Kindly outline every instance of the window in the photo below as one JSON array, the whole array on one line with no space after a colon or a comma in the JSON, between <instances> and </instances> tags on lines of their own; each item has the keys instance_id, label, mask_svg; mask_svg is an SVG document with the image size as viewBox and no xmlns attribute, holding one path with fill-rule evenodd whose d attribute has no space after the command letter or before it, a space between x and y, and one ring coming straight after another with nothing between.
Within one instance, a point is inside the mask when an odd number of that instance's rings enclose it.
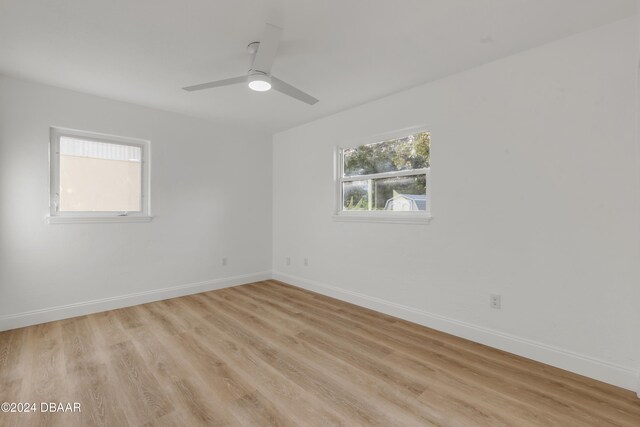
<instances>
[{"instance_id":1,"label":"window","mask_svg":"<svg viewBox=\"0 0 640 427\"><path fill-rule=\"evenodd\" d=\"M49 222L55 223L68 222L140 222L149 220L148 161L149 142L131 138L117 137L52 127L51 132L50 161L50 211Z\"/></svg>"},{"instance_id":2,"label":"window","mask_svg":"<svg viewBox=\"0 0 640 427\"><path fill-rule=\"evenodd\" d=\"M426 129L401 132L399 137L380 139L375 142L351 148L337 149L338 188L336 220L356 220L390 222L428 222L430 218L430 200L429 196L430 178L430 134Z\"/></svg>"}]
</instances>

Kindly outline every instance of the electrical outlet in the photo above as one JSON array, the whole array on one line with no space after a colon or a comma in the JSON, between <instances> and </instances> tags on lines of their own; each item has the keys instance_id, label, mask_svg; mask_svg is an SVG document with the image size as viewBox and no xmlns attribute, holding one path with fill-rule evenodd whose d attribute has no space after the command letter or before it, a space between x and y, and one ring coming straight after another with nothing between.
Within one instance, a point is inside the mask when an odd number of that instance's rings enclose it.
<instances>
[{"instance_id":1,"label":"electrical outlet","mask_svg":"<svg viewBox=\"0 0 640 427\"><path fill-rule=\"evenodd\" d=\"M289 266L291 265L291 259L290 257L286 257L285 260L286 265Z\"/></svg>"},{"instance_id":2,"label":"electrical outlet","mask_svg":"<svg viewBox=\"0 0 640 427\"><path fill-rule=\"evenodd\" d=\"M490 297L490 307L496 309L501 309L501 296L496 294L491 294Z\"/></svg>"},{"instance_id":3,"label":"electrical outlet","mask_svg":"<svg viewBox=\"0 0 640 427\"><path fill-rule=\"evenodd\" d=\"M228 259L225 257L223 257L221 261L222 262L222 266L227 266L228 262Z\"/></svg>"},{"instance_id":4,"label":"electrical outlet","mask_svg":"<svg viewBox=\"0 0 640 427\"><path fill-rule=\"evenodd\" d=\"M304 266L307 267L308 267L309 263L309 262L308 258L304 258Z\"/></svg>"}]
</instances>

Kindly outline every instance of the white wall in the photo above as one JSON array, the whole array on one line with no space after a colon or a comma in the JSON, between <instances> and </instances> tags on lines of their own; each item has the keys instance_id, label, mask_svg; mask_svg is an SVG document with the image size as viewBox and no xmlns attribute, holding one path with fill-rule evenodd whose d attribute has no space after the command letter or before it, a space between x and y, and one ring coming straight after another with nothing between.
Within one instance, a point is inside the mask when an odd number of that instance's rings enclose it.
<instances>
[{"instance_id":1,"label":"white wall","mask_svg":"<svg viewBox=\"0 0 640 427\"><path fill-rule=\"evenodd\" d=\"M273 261L276 278L442 329L629 388L635 388L640 359L640 309L638 159L636 128L637 40L635 18L589 31L274 135ZM334 206L333 151L336 145L348 145L370 136L425 123L432 131L432 210L435 220L429 225L412 225L334 222L331 217ZM489 293L502 294L502 310L489 309ZM286 256L292 257L292 266L285 265ZM310 265L304 268L302 258L308 257Z\"/></svg>"},{"instance_id":2,"label":"white wall","mask_svg":"<svg viewBox=\"0 0 640 427\"><path fill-rule=\"evenodd\" d=\"M0 76L0 330L31 323L222 286L246 282L268 275L271 265L271 137L266 135L182 116ZM48 150L50 125L151 140L151 208L154 219L149 223L103 224L45 224L48 205ZM223 256L228 257L228 267L220 265ZM72 304L104 299L108 300L89 304ZM173 290L163 288L196 284ZM71 305L59 310L54 307Z\"/></svg>"}]
</instances>

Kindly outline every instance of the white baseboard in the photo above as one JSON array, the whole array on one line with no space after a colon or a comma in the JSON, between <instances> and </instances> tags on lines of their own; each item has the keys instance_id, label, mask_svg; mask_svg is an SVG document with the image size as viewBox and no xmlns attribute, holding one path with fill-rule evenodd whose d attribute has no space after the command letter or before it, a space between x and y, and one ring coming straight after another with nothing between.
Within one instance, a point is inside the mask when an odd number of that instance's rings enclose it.
<instances>
[{"instance_id":1,"label":"white baseboard","mask_svg":"<svg viewBox=\"0 0 640 427\"><path fill-rule=\"evenodd\" d=\"M271 271L221 278L207 281L187 284L140 292L96 300L86 301L65 305L0 316L0 331L8 330L63 319L131 306L208 291L260 281L271 278Z\"/></svg>"},{"instance_id":2,"label":"white baseboard","mask_svg":"<svg viewBox=\"0 0 640 427\"><path fill-rule=\"evenodd\" d=\"M318 282L274 271L273 278L289 284L374 310L489 346L569 371L636 392L640 398L640 378L637 370L608 362L553 346L490 329L381 299Z\"/></svg>"}]
</instances>

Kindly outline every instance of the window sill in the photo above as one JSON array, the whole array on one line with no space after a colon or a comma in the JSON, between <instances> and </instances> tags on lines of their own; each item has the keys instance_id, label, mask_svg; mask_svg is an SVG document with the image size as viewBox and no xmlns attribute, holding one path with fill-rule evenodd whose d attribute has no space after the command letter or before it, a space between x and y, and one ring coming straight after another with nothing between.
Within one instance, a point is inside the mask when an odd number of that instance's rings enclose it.
<instances>
[{"instance_id":1,"label":"window sill","mask_svg":"<svg viewBox=\"0 0 640 427\"><path fill-rule=\"evenodd\" d=\"M333 214L333 221L346 222L358 222L381 223L413 224L422 225L427 225L432 221L433 217L424 215L417 216L415 215L380 215L354 214L348 213L350 214Z\"/></svg>"},{"instance_id":2,"label":"window sill","mask_svg":"<svg viewBox=\"0 0 640 427\"><path fill-rule=\"evenodd\" d=\"M48 216L45 221L49 224L61 224L84 223L140 223L151 222L152 218L151 216Z\"/></svg>"}]
</instances>

